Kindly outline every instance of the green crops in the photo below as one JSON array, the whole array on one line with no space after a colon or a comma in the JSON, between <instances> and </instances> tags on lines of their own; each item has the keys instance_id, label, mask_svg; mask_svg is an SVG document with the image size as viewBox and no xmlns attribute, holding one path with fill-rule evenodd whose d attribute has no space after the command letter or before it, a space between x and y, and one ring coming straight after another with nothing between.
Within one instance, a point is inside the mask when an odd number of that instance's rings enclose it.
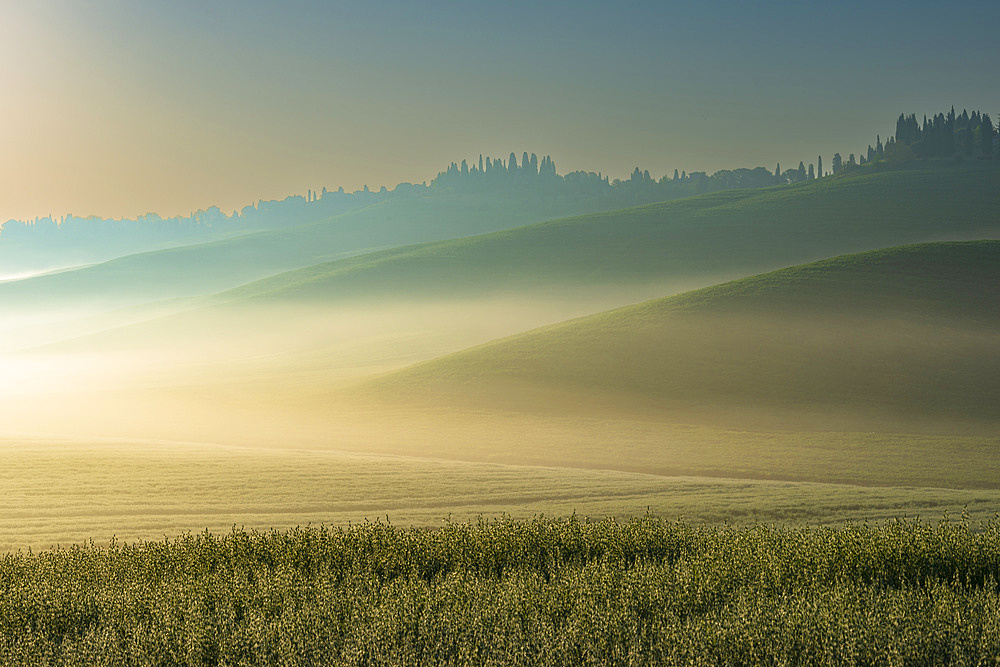
<instances>
[{"instance_id":1,"label":"green crops","mask_svg":"<svg viewBox=\"0 0 1000 667\"><path fill-rule=\"evenodd\" d=\"M379 522L342 528L308 528L262 534L238 530L218 537L205 533L162 542L5 555L0 561L0 656L10 664L812 664L997 664L1000 660L1000 520L974 529L966 522L897 522L818 529L759 526L747 529L698 527L648 517L624 523L590 523L573 517L566 520L503 521L448 525L440 530L399 529Z\"/></svg>"}]
</instances>

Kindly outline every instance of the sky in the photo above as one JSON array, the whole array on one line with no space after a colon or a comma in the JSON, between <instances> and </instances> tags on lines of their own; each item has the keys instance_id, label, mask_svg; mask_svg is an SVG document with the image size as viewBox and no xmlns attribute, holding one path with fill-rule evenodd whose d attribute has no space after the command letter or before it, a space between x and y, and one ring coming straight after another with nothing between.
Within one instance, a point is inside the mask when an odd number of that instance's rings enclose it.
<instances>
[{"instance_id":1,"label":"sky","mask_svg":"<svg viewBox=\"0 0 1000 667\"><path fill-rule=\"evenodd\" d=\"M1000 3L969 0L958 8L938 2L669 2L424 1L94 0L0 0L0 220L64 214L133 217L151 212L174 216L218 204L224 211L325 187L352 190L430 180L452 161L530 152L552 155L560 173L583 169L625 179L636 165L657 177L679 170L712 172L725 168L808 164L821 154L828 169L833 152L858 152L894 129L898 113L932 114L956 106L1000 115L1000 94L995 75L1000 49Z\"/></svg>"}]
</instances>

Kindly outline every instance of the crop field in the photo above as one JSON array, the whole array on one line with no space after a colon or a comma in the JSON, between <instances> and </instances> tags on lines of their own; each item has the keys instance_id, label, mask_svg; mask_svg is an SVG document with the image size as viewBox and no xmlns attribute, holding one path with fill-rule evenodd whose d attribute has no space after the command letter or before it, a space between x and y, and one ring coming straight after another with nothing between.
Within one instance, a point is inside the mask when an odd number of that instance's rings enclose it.
<instances>
[{"instance_id":1,"label":"crop field","mask_svg":"<svg viewBox=\"0 0 1000 667\"><path fill-rule=\"evenodd\" d=\"M346 528L303 528L263 533L240 530L100 549L90 546L0 557L0 651L9 663L150 664L475 664L994 664L1000 654L1000 522L892 522L834 528L702 527L648 517L621 523L578 519L449 523L439 530L404 529L373 521Z\"/></svg>"},{"instance_id":2,"label":"crop field","mask_svg":"<svg viewBox=\"0 0 1000 667\"><path fill-rule=\"evenodd\" d=\"M475 521L478 517L528 519L537 516L625 517L649 514L672 520L680 518L701 524L773 522L795 524L830 525L903 516L935 521L967 511L974 520L987 520L1000 510L1000 489L953 489L911 486L871 487L842 484L643 474L619 471L452 461L326 451L262 449L178 443L11 441L0 444L0 550L10 552L45 549L91 541L97 546L159 539L208 530L221 535L235 527L262 531L312 525L347 525L379 520L401 526L440 527L447 521Z\"/></svg>"}]
</instances>

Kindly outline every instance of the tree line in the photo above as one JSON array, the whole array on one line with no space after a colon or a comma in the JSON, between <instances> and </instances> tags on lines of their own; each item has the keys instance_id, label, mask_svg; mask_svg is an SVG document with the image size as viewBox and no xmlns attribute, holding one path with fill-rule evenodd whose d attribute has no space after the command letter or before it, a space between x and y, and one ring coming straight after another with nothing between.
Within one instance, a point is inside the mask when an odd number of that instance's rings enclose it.
<instances>
[{"instance_id":1,"label":"tree line","mask_svg":"<svg viewBox=\"0 0 1000 667\"><path fill-rule=\"evenodd\" d=\"M800 162L798 167L782 171L780 164L772 171L763 167L720 170L712 174L674 170L673 175L654 178L649 171L636 168L627 179L612 179L600 172L573 171L559 176L551 156L546 155L539 159L536 154L524 152L520 159L512 152L506 160L482 155L470 166L467 160L452 164L432 180L430 188L471 193L505 190L517 190L520 196L570 196L600 198L609 207L630 205L668 200L716 191L741 188L759 188L796 183L816 178L815 166Z\"/></svg>"},{"instance_id":2,"label":"tree line","mask_svg":"<svg viewBox=\"0 0 1000 667\"><path fill-rule=\"evenodd\" d=\"M765 167L726 169L712 173L676 170L657 179L637 166L627 179L612 179L600 172L575 171L560 175L551 156L525 152L519 158L513 151L506 159L481 155L471 166L468 161L453 162L427 185L403 183L392 190L369 191L368 187L356 192L313 190L278 201L260 201L227 215L216 207L166 219L154 213L132 219L82 218L70 215L57 220L50 217L24 221L10 220L0 226L0 240L18 240L22 242L73 243L79 240L121 242L125 239L152 241L177 241L211 232L244 231L284 227L315 221L398 196L433 196L438 193L503 194L514 189L522 197L576 198L600 206L611 208L669 200L723 190L762 188L802 183L829 175L824 169L822 155L813 163L782 170L779 163L773 171ZM940 158L999 159L998 132L988 114L979 111L956 113L954 107L948 112L917 120L916 114L899 114L895 132L884 143L878 134L874 146L844 159L839 152L832 155L831 174L840 174L874 162Z\"/></svg>"},{"instance_id":3,"label":"tree line","mask_svg":"<svg viewBox=\"0 0 1000 667\"><path fill-rule=\"evenodd\" d=\"M82 217L73 215L36 217L30 220L8 220L0 225L0 241L16 241L23 244L42 243L50 245L102 242L125 245L176 242L195 242L215 234L285 228L326 218L376 203L393 196L406 196L425 189L425 185L402 183L390 192L383 186L380 191L370 191L367 186L357 192L329 191L325 188L320 191L308 190L305 195L292 195L282 200L258 201L228 214L216 206L195 211L185 216L162 217L154 212L133 218L109 219L96 216Z\"/></svg>"}]
</instances>

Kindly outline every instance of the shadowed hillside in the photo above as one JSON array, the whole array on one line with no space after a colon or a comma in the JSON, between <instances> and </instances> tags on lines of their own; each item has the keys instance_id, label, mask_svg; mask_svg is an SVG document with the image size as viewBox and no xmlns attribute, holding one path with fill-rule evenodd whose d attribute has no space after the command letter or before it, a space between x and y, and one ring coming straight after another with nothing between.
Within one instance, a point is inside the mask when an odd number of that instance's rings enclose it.
<instances>
[{"instance_id":1,"label":"shadowed hillside","mask_svg":"<svg viewBox=\"0 0 1000 667\"><path fill-rule=\"evenodd\" d=\"M1000 269L1000 241L926 244L868 252L798 266L555 325L425 363L378 381L375 392L389 400L407 400L453 406L563 413L654 414L685 422L723 422L730 425L816 427L850 430L923 427L941 422L959 431L997 425L1000 400Z\"/></svg>"}]
</instances>

